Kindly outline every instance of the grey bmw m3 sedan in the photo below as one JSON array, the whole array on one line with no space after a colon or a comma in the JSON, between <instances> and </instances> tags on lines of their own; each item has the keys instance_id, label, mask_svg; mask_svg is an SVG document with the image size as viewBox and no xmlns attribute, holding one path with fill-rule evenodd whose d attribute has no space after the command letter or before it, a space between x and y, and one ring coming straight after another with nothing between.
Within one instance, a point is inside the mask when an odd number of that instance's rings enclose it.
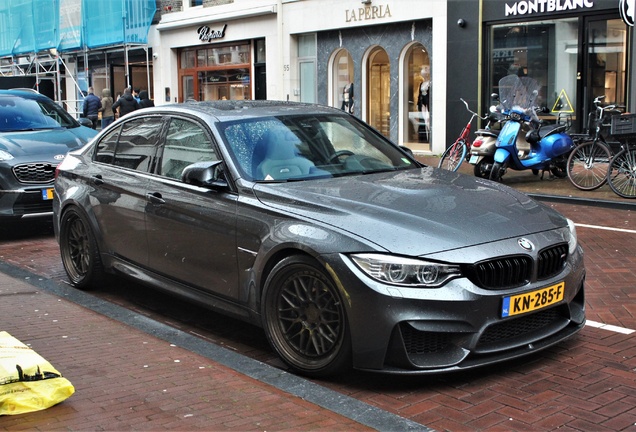
<instances>
[{"instance_id":1,"label":"grey bmw m3 sedan","mask_svg":"<svg viewBox=\"0 0 636 432\"><path fill-rule=\"evenodd\" d=\"M54 226L62 261L71 283L80 290L98 287L108 272L133 279L263 327L273 349L292 370L311 377L338 374L351 368L389 373L415 374L456 371L516 358L545 349L576 334L585 324L583 251L577 242L574 224L557 212L504 185L422 165L410 154L355 117L336 109L316 105L268 101L220 101L166 105L135 112L118 120L82 149L70 152L57 170L54 199Z\"/></svg>"}]
</instances>

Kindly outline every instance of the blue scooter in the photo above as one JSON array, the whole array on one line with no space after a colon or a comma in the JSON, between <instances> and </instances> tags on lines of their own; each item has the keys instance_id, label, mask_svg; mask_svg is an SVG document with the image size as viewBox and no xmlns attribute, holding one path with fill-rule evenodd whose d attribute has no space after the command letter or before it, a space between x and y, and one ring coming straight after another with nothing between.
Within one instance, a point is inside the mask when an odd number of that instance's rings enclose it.
<instances>
[{"instance_id":1,"label":"blue scooter","mask_svg":"<svg viewBox=\"0 0 636 432\"><path fill-rule=\"evenodd\" d=\"M499 181L509 168L513 170L524 170L531 169L534 174L547 171L556 177L563 178L567 177L567 159L574 146L572 139L566 132L569 127L568 124L543 125L537 114L538 108L534 105L539 92L540 87L536 80L528 77L519 77L515 75L509 75L499 80L499 100L502 112L506 119L497 139L493 165L490 175L490 180Z\"/></svg>"}]
</instances>

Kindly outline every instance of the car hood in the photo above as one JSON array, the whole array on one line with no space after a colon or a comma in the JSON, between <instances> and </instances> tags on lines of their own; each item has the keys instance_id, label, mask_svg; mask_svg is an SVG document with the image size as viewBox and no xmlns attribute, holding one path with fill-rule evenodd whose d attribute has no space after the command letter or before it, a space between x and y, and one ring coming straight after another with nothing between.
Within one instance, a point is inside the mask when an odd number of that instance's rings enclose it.
<instances>
[{"instance_id":1,"label":"car hood","mask_svg":"<svg viewBox=\"0 0 636 432\"><path fill-rule=\"evenodd\" d=\"M88 142L96 134L95 130L81 126L75 128L67 129L63 128L16 132L6 132L0 133L0 150L6 151L12 155L17 159L28 156L31 159L38 156L44 159L48 160L57 155L65 155L68 151L80 148Z\"/></svg>"},{"instance_id":2,"label":"car hood","mask_svg":"<svg viewBox=\"0 0 636 432\"><path fill-rule=\"evenodd\" d=\"M434 168L426 167L421 169L377 174L283 183L259 183L254 186L255 194L264 205L289 214L323 223L363 238L392 253L414 256L421 256L530 234L567 226L566 218L511 188L485 180Z\"/></svg>"}]
</instances>

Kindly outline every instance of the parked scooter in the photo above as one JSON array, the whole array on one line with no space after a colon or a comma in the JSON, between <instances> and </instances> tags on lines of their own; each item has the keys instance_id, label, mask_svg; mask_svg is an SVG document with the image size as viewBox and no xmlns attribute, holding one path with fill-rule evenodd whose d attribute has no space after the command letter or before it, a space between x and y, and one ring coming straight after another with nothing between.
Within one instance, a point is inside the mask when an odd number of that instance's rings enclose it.
<instances>
[{"instance_id":1,"label":"parked scooter","mask_svg":"<svg viewBox=\"0 0 636 432\"><path fill-rule=\"evenodd\" d=\"M535 101L538 95L540 87L536 80L528 77L519 77L515 75L509 75L499 81L499 98L506 120L497 138L493 166L489 176L491 180L500 181L507 169L520 170L531 169L535 173L548 171L556 177L563 178L567 176L567 158L574 146L572 139L567 133L568 125L543 125L537 114L539 108L535 106Z\"/></svg>"},{"instance_id":2,"label":"parked scooter","mask_svg":"<svg viewBox=\"0 0 636 432\"><path fill-rule=\"evenodd\" d=\"M496 106L492 106L488 115L488 124L482 129L478 129L475 133L476 137L473 142L471 149L471 153L469 163L474 165L474 176L482 178L489 179L491 170L494 163L494 156L496 149L496 140L503 125L504 117Z\"/></svg>"}]
</instances>

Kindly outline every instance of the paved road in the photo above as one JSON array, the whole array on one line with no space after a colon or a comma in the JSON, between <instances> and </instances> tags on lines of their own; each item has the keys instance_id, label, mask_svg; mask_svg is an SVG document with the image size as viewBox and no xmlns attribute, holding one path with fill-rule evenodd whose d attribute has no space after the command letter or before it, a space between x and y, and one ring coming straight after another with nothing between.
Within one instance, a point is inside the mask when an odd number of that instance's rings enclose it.
<instances>
[{"instance_id":1,"label":"paved road","mask_svg":"<svg viewBox=\"0 0 636 432\"><path fill-rule=\"evenodd\" d=\"M354 372L344 378L316 382L321 386L384 411L437 430L552 430L558 428L589 431L608 430L634 430L636 426L636 338L631 329L636 329L636 225L633 211L608 209L601 207L548 203L575 221L578 226L579 238L586 252L587 280L587 315L590 323L576 338L524 360L474 372L427 377L396 377ZM202 339L277 367L283 367L266 344L262 330L153 293L141 286L123 282L97 295L103 298ZM9 234L0 240L0 261L32 273L34 277L55 281L65 281L56 242L48 228L28 234Z\"/></svg>"}]
</instances>

